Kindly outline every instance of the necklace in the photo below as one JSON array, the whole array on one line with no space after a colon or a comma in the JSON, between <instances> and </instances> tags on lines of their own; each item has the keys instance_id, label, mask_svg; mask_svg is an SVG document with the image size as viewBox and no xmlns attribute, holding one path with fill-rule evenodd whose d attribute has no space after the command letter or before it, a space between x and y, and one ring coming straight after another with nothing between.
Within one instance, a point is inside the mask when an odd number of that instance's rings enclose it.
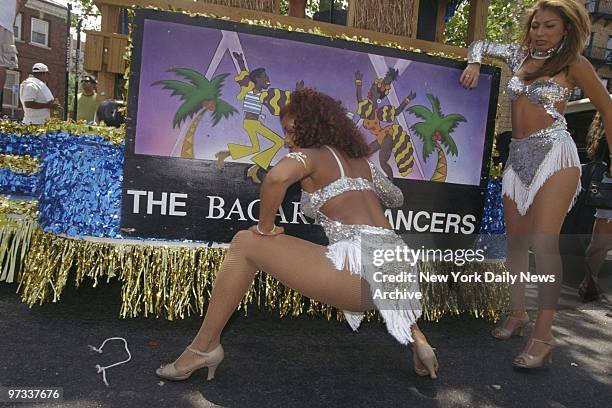
<instances>
[{"instance_id":1,"label":"necklace","mask_svg":"<svg viewBox=\"0 0 612 408\"><path fill-rule=\"evenodd\" d=\"M540 60L544 60L549 58L553 56L556 52L556 48L554 47L544 51L539 51L535 49L534 48L530 49L530 56L535 59Z\"/></svg>"}]
</instances>

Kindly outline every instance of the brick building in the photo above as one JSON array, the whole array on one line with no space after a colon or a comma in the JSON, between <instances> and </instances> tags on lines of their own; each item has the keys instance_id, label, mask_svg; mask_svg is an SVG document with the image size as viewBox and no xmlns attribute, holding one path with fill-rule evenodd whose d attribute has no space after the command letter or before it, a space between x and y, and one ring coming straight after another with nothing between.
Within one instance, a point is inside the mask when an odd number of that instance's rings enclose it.
<instances>
[{"instance_id":1,"label":"brick building","mask_svg":"<svg viewBox=\"0 0 612 408\"><path fill-rule=\"evenodd\" d=\"M53 94L63 105L64 101L67 52L66 32L67 28L67 8L51 0L29 0L16 18L14 29L16 47L18 48L19 69L15 71L8 71L4 92L1 112L11 118L20 119L23 115L21 104L18 98L19 92L18 86L28 75L33 64L37 62L45 63L49 67L50 75L48 84Z\"/></svg>"},{"instance_id":2,"label":"brick building","mask_svg":"<svg viewBox=\"0 0 612 408\"><path fill-rule=\"evenodd\" d=\"M592 31L587 48L584 54L591 62L595 68L600 78L605 85L610 93L612 93L612 0L591 0L584 3L590 13L592 22ZM574 98L579 98L583 96L579 91Z\"/></svg>"}]
</instances>

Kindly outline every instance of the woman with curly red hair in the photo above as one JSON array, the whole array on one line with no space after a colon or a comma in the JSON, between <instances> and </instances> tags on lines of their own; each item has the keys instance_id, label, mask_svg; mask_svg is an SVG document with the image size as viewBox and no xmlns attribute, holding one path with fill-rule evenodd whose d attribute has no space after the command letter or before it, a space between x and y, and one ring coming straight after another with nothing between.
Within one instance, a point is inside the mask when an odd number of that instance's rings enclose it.
<instances>
[{"instance_id":1,"label":"woman with curly red hair","mask_svg":"<svg viewBox=\"0 0 612 408\"><path fill-rule=\"evenodd\" d=\"M435 378L438 365L435 354L415 322L422 312L419 299L382 300L372 296L372 292L383 288L367 270L367 261L362 265L362 252L365 260L370 252L385 246L394 248L404 244L392 229L383 212L383 206L396 207L402 205L403 197L400 189L393 185L385 175L368 161L369 149L355 125L347 116L345 108L331 97L308 88L293 92L290 104L283 108L280 115L289 153L266 176L261 187L259 223L248 230L238 232L233 239L218 273L203 323L195 338L177 360L158 369L156 375L169 380L185 380L198 368L208 367L208 379L212 378L224 355L220 340L222 330L252 283L257 270L263 271L305 296L342 309L350 326L356 331L365 311L376 307L385 321L388 330L401 344L413 344L414 371L419 375ZM329 241L328 247L283 234L283 228L274 224L277 210L282 202L288 187L299 181L303 190L301 209L323 227ZM390 262L375 270L394 275L407 272L410 264ZM405 283L399 286L406 292L418 292L418 283Z\"/></svg>"}]
</instances>

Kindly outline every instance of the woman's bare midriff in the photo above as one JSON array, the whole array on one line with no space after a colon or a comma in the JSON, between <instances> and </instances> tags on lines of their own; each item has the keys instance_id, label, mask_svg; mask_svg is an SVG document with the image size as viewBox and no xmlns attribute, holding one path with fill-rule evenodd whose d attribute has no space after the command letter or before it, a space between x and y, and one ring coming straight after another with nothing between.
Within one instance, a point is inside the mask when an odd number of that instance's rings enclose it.
<instances>
[{"instance_id":1,"label":"woman's bare midriff","mask_svg":"<svg viewBox=\"0 0 612 408\"><path fill-rule=\"evenodd\" d=\"M543 106L538 104L532 103L524 94L512 102L512 137L516 139L522 139L531 135L539 130L544 129L552 125L556 121L551 115L547 113ZM560 103L556 105L556 108L563 116L565 108L565 103Z\"/></svg>"}]
</instances>

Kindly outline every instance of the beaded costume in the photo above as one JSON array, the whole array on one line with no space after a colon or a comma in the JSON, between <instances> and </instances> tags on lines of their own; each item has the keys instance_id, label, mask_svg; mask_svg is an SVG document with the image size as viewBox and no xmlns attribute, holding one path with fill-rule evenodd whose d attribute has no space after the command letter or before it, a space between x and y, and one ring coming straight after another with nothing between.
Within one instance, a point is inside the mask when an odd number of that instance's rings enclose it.
<instances>
[{"instance_id":1,"label":"beaded costume","mask_svg":"<svg viewBox=\"0 0 612 408\"><path fill-rule=\"evenodd\" d=\"M505 167L502 185L502 193L514 201L520 214L525 215L542 185L556 172L562 169L572 167L581 168L576 146L567 129L567 124L562 114L556 109L555 104L568 101L573 90L564 87L551 78L537 80L530 84L525 84L516 74L528 56L528 52L517 44L504 45L485 41L476 41L468 48L468 63L481 63L483 56L501 59L506 62L513 75L507 86L507 95L513 101L524 95L534 104L541 105L554 120L554 124L539 130L524 138L518 139L512 138L508 160ZM578 183L569 211L580 191L580 183Z\"/></svg>"},{"instance_id":2,"label":"beaded costume","mask_svg":"<svg viewBox=\"0 0 612 408\"><path fill-rule=\"evenodd\" d=\"M378 289L386 292L396 289L414 293L419 292L418 282L397 284L381 283L374 280L371 273L364 273L366 264L362 266L362 259L367 260L366 255L376 249L402 247L406 245L393 230L380 227L356 224L346 224L329 218L319 209L331 199L349 191L369 190L376 194L384 206L392 208L401 206L403 202L403 193L368 160L372 176L372 181L362 178L353 178L345 176L343 167L335 151L326 145L338 163L341 177L312 193L302 191L301 206L304 215L314 218L317 224L321 225L329 241L326 255L338 270L348 269L351 273L358 274L368 282L372 294ZM374 304L385 321L387 329L400 343L405 344L412 342L411 327L421 315L421 302L415 299L389 300L380 301L373 297ZM386 275L397 275L408 272L416 275L416 267L411 267L409 263L384 263L379 269ZM353 330L357 330L363 318L363 313L344 311L344 315Z\"/></svg>"}]
</instances>

